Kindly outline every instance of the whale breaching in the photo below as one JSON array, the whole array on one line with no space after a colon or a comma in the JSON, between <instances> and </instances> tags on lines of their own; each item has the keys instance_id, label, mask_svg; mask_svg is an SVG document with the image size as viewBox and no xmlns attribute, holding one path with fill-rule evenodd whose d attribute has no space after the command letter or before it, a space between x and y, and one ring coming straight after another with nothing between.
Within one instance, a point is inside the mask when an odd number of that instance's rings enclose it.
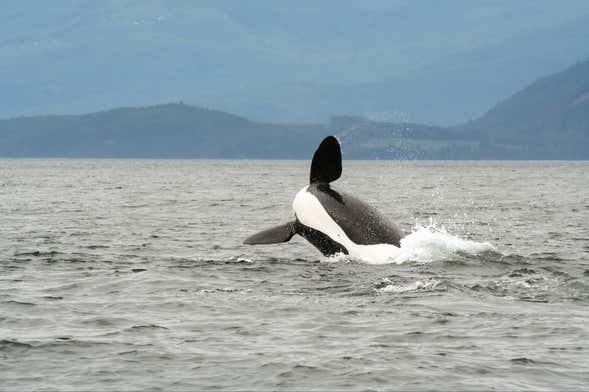
<instances>
[{"instance_id":1,"label":"whale breaching","mask_svg":"<svg viewBox=\"0 0 589 392\"><path fill-rule=\"evenodd\" d=\"M261 244L271 244L287 242L297 233L313 245L325 256L340 254L369 261L378 262L398 254L402 235L399 229L375 208L355 197L335 189L330 185L342 174L341 149L338 140L332 136L328 136L321 143L313 155L310 173L310 183L298 192L293 202L295 219L287 223L262 231L247 238L243 243L252 245Z\"/></svg>"}]
</instances>

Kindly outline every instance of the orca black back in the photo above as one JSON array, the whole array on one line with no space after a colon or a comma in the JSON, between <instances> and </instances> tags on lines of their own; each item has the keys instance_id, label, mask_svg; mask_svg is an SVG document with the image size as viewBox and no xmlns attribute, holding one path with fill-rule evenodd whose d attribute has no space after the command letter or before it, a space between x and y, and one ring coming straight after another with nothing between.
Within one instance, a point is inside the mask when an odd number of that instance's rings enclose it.
<instances>
[{"instance_id":1,"label":"orca black back","mask_svg":"<svg viewBox=\"0 0 589 392\"><path fill-rule=\"evenodd\" d=\"M320 184L311 184L306 190L317 198L325 210L329 215L353 242L360 245L370 245L386 243L399 247L402 236L401 232L398 227L391 222L374 207L351 195L335 190L328 184Z\"/></svg>"}]
</instances>

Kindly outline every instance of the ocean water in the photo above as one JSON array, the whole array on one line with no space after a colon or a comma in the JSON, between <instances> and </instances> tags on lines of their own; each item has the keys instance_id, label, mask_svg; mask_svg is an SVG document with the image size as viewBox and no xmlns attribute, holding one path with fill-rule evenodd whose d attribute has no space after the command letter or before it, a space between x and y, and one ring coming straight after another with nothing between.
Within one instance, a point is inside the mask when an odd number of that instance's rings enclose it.
<instances>
[{"instance_id":1,"label":"ocean water","mask_svg":"<svg viewBox=\"0 0 589 392\"><path fill-rule=\"evenodd\" d=\"M378 265L342 257L326 258L299 236L286 245L244 246L241 241L252 233L292 218L291 199L307 183L309 161L1 160L0 171L0 390L391 390L588 390L589 380L589 162L344 162L343 176L334 185L375 205L406 231L400 256Z\"/></svg>"}]
</instances>

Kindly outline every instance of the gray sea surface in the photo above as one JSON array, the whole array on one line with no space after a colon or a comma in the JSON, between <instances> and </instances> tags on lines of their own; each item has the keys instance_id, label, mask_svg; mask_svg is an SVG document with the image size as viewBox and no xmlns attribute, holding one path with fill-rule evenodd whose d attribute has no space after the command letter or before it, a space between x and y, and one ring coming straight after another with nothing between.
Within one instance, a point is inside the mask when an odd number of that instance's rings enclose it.
<instances>
[{"instance_id":1,"label":"gray sea surface","mask_svg":"<svg viewBox=\"0 0 589 392\"><path fill-rule=\"evenodd\" d=\"M589 390L589 162L444 162L344 161L344 175L333 185L373 204L408 233L401 246L402 256L377 265L341 257L326 258L299 236L285 244L261 246L241 245L246 236L291 219L294 194L308 182L308 161L99 160L0 160L0 390L374 390Z\"/></svg>"}]
</instances>

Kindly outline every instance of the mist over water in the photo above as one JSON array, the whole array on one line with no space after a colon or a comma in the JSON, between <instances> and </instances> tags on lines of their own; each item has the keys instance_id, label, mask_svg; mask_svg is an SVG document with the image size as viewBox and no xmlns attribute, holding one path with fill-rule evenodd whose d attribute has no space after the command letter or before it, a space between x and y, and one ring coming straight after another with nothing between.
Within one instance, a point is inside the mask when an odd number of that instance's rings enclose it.
<instances>
[{"instance_id":1,"label":"mist over water","mask_svg":"<svg viewBox=\"0 0 589 392\"><path fill-rule=\"evenodd\" d=\"M323 256L299 236L287 244L252 247L241 243L248 235L292 218L291 201L298 190L307 184L309 161L1 160L0 169L0 390L132 390L143 389L180 390L208 389L327 390L404 389L430 390L523 389L584 390L589 384L589 239L588 162L344 162L343 176L333 185L373 204L406 231L399 255L384 264Z\"/></svg>"}]
</instances>

